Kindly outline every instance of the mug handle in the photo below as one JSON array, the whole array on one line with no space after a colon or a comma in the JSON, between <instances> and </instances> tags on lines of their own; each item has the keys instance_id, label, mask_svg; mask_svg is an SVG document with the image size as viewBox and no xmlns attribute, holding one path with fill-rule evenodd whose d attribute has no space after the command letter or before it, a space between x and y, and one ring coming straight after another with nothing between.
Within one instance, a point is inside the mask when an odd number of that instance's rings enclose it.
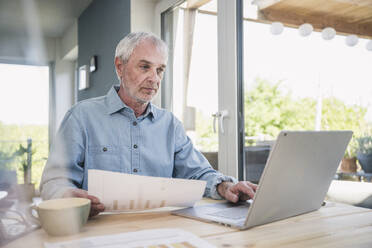
<instances>
[{"instance_id":1,"label":"mug handle","mask_svg":"<svg viewBox=\"0 0 372 248\"><path fill-rule=\"evenodd\" d=\"M38 206L36 205L32 205L31 207L30 205L29 211L29 215L33 220L35 222L40 226L41 225L38 214ZM33 210L37 213L37 217L33 214Z\"/></svg>"}]
</instances>

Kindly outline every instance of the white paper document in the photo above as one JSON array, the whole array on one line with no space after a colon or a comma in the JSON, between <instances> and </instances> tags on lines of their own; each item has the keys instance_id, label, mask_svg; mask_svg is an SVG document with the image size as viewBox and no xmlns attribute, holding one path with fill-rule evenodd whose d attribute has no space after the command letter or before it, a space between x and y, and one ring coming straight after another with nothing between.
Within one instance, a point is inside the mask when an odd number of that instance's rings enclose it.
<instances>
[{"instance_id":1,"label":"white paper document","mask_svg":"<svg viewBox=\"0 0 372 248\"><path fill-rule=\"evenodd\" d=\"M105 211L111 212L116 211L125 211L142 210L161 207L172 206L182 206L189 207L194 205L194 203L202 198L206 185L206 181L169 178L143 176L100 170L88 170L88 193L99 198L101 202L105 205Z\"/></svg>"},{"instance_id":2,"label":"white paper document","mask_svg":"<svg viewBox=\"0 0 372 248\"><path fill-rule=\"evenodd\" d=\"M179 229L150 229L141 231L109 235L85 238L72 241L53 243L44 243L45 248L117 248L191 248L215 248L215 247L193 234Z\"/></svg>"}]
</instances>

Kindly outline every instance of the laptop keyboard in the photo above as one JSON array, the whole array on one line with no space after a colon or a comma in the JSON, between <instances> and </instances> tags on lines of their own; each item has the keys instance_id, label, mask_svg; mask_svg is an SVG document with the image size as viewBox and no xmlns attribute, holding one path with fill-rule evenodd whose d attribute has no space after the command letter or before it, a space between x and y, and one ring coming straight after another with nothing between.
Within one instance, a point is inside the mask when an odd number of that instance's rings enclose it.
<instances>
[{"instance_id":1,"label":"laptop keyboard","mask_svg":"<svg viewBox=\"0 0 372 248\"><path fill-rule=\"evenodd\" d=\"M210 213L208 214L217 217L222 217L224 218L237 220L238 219L246 218L248 211L247 212L248 208L247 206L243 206L241 207L237 207L229 208L212 213Z\"/></svg>"}]
</instances>

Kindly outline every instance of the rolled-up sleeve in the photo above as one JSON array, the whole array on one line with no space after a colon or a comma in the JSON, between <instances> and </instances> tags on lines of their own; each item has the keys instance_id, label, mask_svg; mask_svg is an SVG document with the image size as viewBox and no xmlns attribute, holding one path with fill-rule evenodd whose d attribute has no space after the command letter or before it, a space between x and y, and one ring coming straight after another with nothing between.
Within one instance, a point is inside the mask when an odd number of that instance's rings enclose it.
<instances>
[{"instance_id":1,"label":"rolled-up sleeve","mask_svg":"<svg viewBox=\"0 0 372 248\"><path fill-rule=\"evenodd\" d=\"M81 188L82 182L84 175L84 164L86 140L86 135L79 122L71 109L66 114L56 135L55 140L51 148L47 162L43 172L40 188L41 195L43 199L60 198L69 188Z\"/></svg>"},{"instance_id":2,"label":"rolled-up sleeve","mask_svg":"<svg viewBox=\"0 0 372 248\"><path fill-rule=\"evenodd\" d=\"M219 172L213 169L208 161L193 145L191 140L186 134L182 125L178 120L175 128L175 149L174 166L173 177L180 178L194 179L199 180L203 180L207 181L206 188L204 194L205 197L209 197L215 199L222 199L217 190L217 185L225 181L229 181L237 184L237 181L234 177L226 176Z\"/></svg>"}]
</instances>

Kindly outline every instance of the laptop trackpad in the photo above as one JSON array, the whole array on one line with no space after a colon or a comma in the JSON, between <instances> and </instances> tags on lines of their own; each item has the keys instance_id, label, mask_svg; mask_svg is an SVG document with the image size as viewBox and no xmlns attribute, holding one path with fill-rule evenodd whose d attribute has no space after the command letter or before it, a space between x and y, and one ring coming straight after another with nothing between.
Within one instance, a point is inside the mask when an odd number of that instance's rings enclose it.
<instances>
[{"instance_id":1,"label":"laptop trackpad","mask_svg":"<svg viewBox=\"0 0 372 248\"><path fill-rule=\"evenodd\" d=\"M221 203L209 204L178 210L173 212L174 214L201 219L208 219L214 221L226 223L236 225L242 225L244 222L248 214L248 210L251 204L251 200L247 202L232 203L230 202Z\"/></svg>"},{"instance_id":2,"label":"laptop trackpad","mask_svg":"<svg viewBox=\"0 0 372 248\"><path fill-rule=\"evenodd\" d=\"M248 211L249 206L243 205L244 206L239 206L229 207L221 210L213 211L212 213L208 213L208 214L216 217L220 217L224 218L237 220L238 219L246 218Z\"/></svg>"},{"instance_id":3,"label":"laptop trackpad","mask_svg":"<svg viewBox=\"0 0 372 248\"><path fill-rule=\"evenodd\" d=\"M216 206L215 207L212 212L206 213L206 214L217 217L220 217L228 219L236 220L244 218L245 219L248 213L248 209L250 206L250 202L240 202L238 203L222 203L212 204Z\"/></svg>"}]
</instances>

